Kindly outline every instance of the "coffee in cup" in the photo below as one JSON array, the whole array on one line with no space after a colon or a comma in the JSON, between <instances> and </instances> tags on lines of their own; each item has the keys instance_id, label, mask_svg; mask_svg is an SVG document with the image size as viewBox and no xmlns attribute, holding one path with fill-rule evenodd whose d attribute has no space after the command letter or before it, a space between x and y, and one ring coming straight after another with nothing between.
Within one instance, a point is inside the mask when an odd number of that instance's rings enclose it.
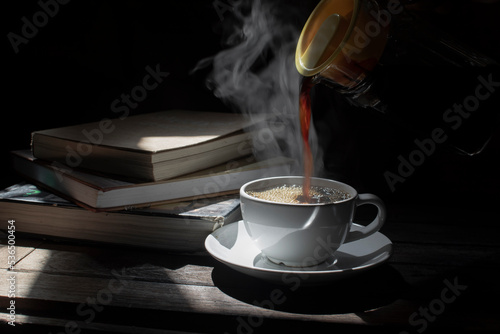
<instances>
[{"instance_id":1,"label":"coffee in cup","mask_svg":"<svg viewBox=\"0 0 500 334\"><path fill-rule=\"evenodd\" d=\"M350 198L350 194L341 190L336 188L332 188L315 186L311 186L309 190L309 199L306 199L303 195L303 186L294 184L292 185L285 184L259 190L247 191L247 194L256 198L281 203L297 204L326 203L333 203L342 201Z\"/></svg>"}]
</instances>

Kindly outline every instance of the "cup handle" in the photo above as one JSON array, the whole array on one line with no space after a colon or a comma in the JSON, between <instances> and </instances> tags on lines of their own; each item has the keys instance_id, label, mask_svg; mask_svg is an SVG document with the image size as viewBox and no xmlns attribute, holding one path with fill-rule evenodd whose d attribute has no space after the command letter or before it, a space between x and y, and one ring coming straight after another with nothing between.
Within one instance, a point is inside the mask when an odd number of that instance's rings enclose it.
<instances>
[{"instance_id":1,"label":"cup handle","mask_svg":"<svg viewBox=\"0 0 500 334\"><path fill-rule=\"evenodd\" d=\"M368 225L362 229L357 231L350 231L347 235L344 243L346 243L362 239L367 237L375 233L380 230L384 223L386 219L386 211L385 206L381 199L375 195L371 194L359 194L356 200L356 207L367 204L373 204L378 208L378 212L376 218Z\"/></svg>"}]
</instances>

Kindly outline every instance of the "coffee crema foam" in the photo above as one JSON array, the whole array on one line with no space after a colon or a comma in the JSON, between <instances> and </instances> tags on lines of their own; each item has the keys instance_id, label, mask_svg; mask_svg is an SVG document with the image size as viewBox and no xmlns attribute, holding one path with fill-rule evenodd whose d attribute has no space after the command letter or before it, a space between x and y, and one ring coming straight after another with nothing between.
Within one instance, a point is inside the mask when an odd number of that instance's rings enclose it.
<instances>
[{"instance_id":1,"label":"coffee crema foam","mask_svg":"<svg viewBox=\"0 0 500 334\"><path fill-rule=\"evenodd\" d=\"M260 190L250 191L246 191L247 194L253 197L274 202L290 204L333 203L342 201L353 197L348 193L335 188L312 186L309 189L310 200L306 201L303 195L303 189L302 185L284 185L280 186L276 186Z\"/></svg>"}]
</instances>

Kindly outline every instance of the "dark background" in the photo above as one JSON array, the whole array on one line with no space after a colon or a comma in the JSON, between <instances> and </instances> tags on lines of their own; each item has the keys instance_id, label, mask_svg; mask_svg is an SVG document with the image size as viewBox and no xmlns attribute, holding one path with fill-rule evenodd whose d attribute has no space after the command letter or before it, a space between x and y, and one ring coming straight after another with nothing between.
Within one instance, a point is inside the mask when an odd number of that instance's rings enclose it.
<instances>
[{"instance_id":1,"label":"dark background","mask_svg":"<svg viewBox=\"0 0 500 334\"><path fill-rule=\"evenodd\" d=\"M141 83L148 65L154 69L158 63L161 70L170 74L162 84L148 95L130 114L136 114L176 108L201 110L230 111L206 88L205 81L209 68L190 74L198 61L215 54L223 48L224 25L232 23L231 2L226 0L160 1L72 1L59 7L58 13L15 53L7 37L9 31L21 35L22 17L27 17L31 22L33 14L41 10L37 1L8 1L2 11L4 26L3 53L4 77L0 160L4 168L0 180L2 188L22 180L8 166L8 151L29 148L32 131L116 117L110 107L111 102ZM496 134L484 153L474 157L461 156L441 147L394 192L390 191L384 181L383 172L388 169L397 169L397 156L411 152L415 135L404 131L374 114L346 106L336 117L326 117L324 109L314 122L322 130L322 143L325 147L327 172L351 183L361 191L369 191L381 196L389 203L415 203L461 207L482 208L493 211L500 182L498 174L500 140ZM432 23L494 59L500 60L500 27L499 23L500 5L498 1L423 1L410 1L413 10ZM286 1L287 6L294 6L302 13L305 20L318 1L297 1ZM315 96L332 96L330 88L320 87ZM328 155L333 150L343 156L339 159ZM302 27L304 20L296 24ZM325 133L333 135L325 139Z\"/></svg>"}]
</instances>

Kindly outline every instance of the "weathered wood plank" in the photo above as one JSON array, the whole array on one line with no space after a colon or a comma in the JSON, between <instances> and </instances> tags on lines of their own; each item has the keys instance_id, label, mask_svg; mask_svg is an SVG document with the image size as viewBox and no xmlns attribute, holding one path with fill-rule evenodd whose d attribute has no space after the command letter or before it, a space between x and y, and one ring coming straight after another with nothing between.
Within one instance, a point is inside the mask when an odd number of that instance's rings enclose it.
<instances>
[{"instance_id":1,"label":"weathered wood plank","mask_svg":"<svg viewBox=\"0 0 500 334\"><path fill-rule=\"evenodd\" d=\"M87 330L100 331L108 333L139 334L193 334L193 332L189 332L150 328L146 327L128 326L114 324L93 322L87 323L84 321L77 321L70 319L52 318L17 314L13 329L18 329L18 333L26 333L27 330L30 330L30 325L35 325L38 327L32 329L38 333L42 331L41 325L47 328L59 328L58 333L67 333L67 328L72 332L78 333L83 330ZM7 314L3 313L0 313L0 322L5 322L6 323L10 321ZM47 333L48 331L43 331Z\"/></svg>"},{"instance_id":2,"label":"weathered wood plank","mask_svg":"<svg viewBox=\"0 0 500 334\"><path fill-rule=\"evenodd\" d=\"M333 296L339 293L327 293L328 300L322 300L320 289L297 291L290 291L274 286L263 286L258 294L252 297L249 290L249 299L228 291L223 291L215 287L185 285L129 280L125 272L116 273L114 280L99 278L89 278L18 272L16 280L18 306L23 299L69 303L75 305L71 308L75 313L74 317L80 321L88 320L89 310L103 311L109 308L119 307L133 310L134 315L150 311L179 312L192 315L203 314L217 316L221 315L240 320L233 321L235 332L239 322L250 319L260 323L267 319L290 321L305 321L313 323L335 324L361 326L372 325L404 328L409 325L408 320L411 315L432 301L433 295L423 301L419 301L402 298L392 300L362 301L363 294L350 293L346 291L344 299L349 295L352 300L341 299L342 305L325 305L338 303ZM449 312L447 317L453 320L442 325L456 327L479 326L484 329L496 325L491 323L482 324L474 319L483 319L481 309L468 303L465 296L464 302L457 301L457 305L467 305L461 313ZM298 304L292 300L286 305L277 301L286 297L291 299L296 298L302 304ZM0 282L0 290L5 291L5 283ZM440 298L440 289L435 291L436 298ZM326 303L319 307L317 303ZM43 318L52 318L48 314Z\"/></svg>"},{"instance_id":3,"label":"weathered wood plank","mask_svg":"<svg viewBox=\"0 0 500 334\"><path fill-rule=\"evenodd\" d=\"M163 282L198 285L212 285L211 274L212 268L216 261L210 257L202 256L182 256L159 251L104 247L87 247L76 245L63 245L51 243L45 243L43 247L34 250L14 267L18 271L29 271L87 277L94 277L113 278L112 272L126 267L128 275L136 280Z\"/></svg>"},{"instance_id":4,"label":"weathered wood plank","mask_svg":"<svg viewBox=\"0 0 500 334\"><path fill-rule=\"evenodd\" d=\"M393 248L393 255L389 261L392 263L399 263L441 266L472 267L492 267L500 265L500 248L494 247L451 245L446 246L429 244L408 244L396 243Z\"/></svg>"},{"instance_id":5,"label":"weathered wood plank","mask_svg":"<svg viewBox=\"0 0 500 334\"><path fill-rule=\"evenodd\" d=\"M73 303L81 305L82 314L93 305L105 307L109 306L133 308L139 310L148 309L194 313L217 314L236 316L251 316L284 319L289 319L335 323L354 324L368 324L361 317L353 313L345 314L304 314L284 312L263 307L259 307L243 302L224 293L216 287L195 286L165 283L134 281L129 278L126 272L116 274L115 279L91 278L86 278L38 273L30 273L18 272L16 279L16 298L25 298ZM6 291L6 281L3 277L0 283L0 291ZM4 271L1 276L6 276Z\"/></svg>"},{"instance_id":6,"label":"weathered wood plank","mask_svg":"<svg viewBox=\"0 0 500 334\"><path fill-rule=\"evenodd\" d=\"M15 260L17 264L24 259L28 255L37 247L44 242L39 240L25 239L17 239L15 244L10 246L14 246L14 248L9 248L7 244L0 244L0 269L7 269L9 266L9 256L11 255L15 256ZM10 254L10 252L14 252L14 254Z\"/></svg>"},{"instance_id":7,"label":"weathered wood plank","mask_svg":"<svg viewBox=\"0 0 500 334\"><path fill-rule=\"evenodd\" d=\"M38 271L46 273L93 277L112 277L111 271L126 267L133 279L152 281L200 285L213 285L210 275L213 267L217 262L210 257L192 256L179 256L168 254L130 250L124 249L90 248L68 245L55 247L46 243L42 248L32 249L30 254L16 264L15 268L19 271ZM492 267L500 265L500 248L494 247L450 245L423 244L395 243L392 256L389 262L393 264L411 264L427 266L462 267Z\"/></svg>"}]
</instances>

